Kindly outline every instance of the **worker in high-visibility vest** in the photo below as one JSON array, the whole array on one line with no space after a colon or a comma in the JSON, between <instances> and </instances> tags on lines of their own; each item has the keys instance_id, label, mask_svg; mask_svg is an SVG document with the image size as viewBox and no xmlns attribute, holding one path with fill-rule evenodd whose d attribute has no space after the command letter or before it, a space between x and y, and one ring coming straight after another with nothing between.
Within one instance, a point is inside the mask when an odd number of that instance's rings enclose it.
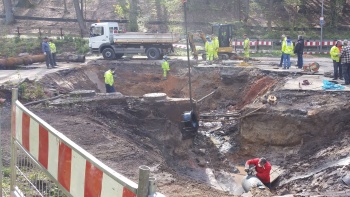
<instances>
[{"instance_id":1,"label":"worker in high-visibility vest","mask_svg":"<svg viewBox=\"0 0 350 197\"><path fill-rule=\"evenodd\" d=\"M209 36L206 36L207 42L205 43L206 59L210 65L212 63L210 62L214 60L213 59L215 48L213 41L211 40Z\"/></svg>"},{"instance_id":2,"label":"worker in high-visibility vest","mask_svg":"<svg viewBox=\"0 0 350 197\"><path fill-rule=\"evenodd\" d=\"M111 93L116 92L115 88L114 87L114 75L113 77L115 70L115 69L116 68L112 67L110 69L106 71L104 75L105 83L106 91L107 93Z\"/></svg>"},{"instance_id":3,"label":"worker in high-visibility vest","mask_svg":"<svg viewBox=\"0 0 350 197\"><path fill-rule=\"evenodd\" d=\"M214 59L218 59L219 57L218 58L219 43L218 37L214 35L212 35L212 39L214 44Z\"/></svg>"},{"instance_id":4,"label":"worker in high-visibility vest","mask_svg":"<svg viewBox=\"0 0 350 197\"><path fill-rule=\"evenodd\" d=\"M286 36L287 39L286 40L285 44L283 44L282 49L283 57L284 55L283 62L283 69L289 69L291 65L290 61L290 57L294 52L294 45L292 41L291 41L289 36Z\"/></svg>"},{"instance_id":5,"label":"worker in high-visibility vest","mask_svg":"<svg viewBox=\"0 0 350 197\"><path fill-rule=\"evenodd\" d=\"M244 41L243 45L244 51L244 61L247 62L249 61L249 55L250 45L250 41L246 34L244 34Z\"/></svg>"},{"instance_id":6,"label":"worker in high-visibility vest","mask_svg":"<svg viewBox=\"0 0 350 197\"><path fill-rule=\"evenodd\" d=\"M166 80L167 78L167 74L170 69L170 68L169 64L167 60L168 60L168 58L165 54L163 57L163 61L161 65L161 66L163 70L163 79Z\"/></svg>"}]
</instances>

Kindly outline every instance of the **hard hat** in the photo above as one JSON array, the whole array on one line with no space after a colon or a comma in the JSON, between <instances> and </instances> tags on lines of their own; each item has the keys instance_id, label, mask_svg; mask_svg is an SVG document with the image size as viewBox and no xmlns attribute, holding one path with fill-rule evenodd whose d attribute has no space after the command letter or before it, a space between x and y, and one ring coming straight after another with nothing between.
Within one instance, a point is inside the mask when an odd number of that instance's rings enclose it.
<instances>
[{"instance_id":1,"label":"hard hat","mask_svg":"<svg viewBox=\"0 0 350 197\"><path fill-rule=\"evenodd\" d=\"M168 57L169 56L165 55L164 54L163 59L168 59Z\"/></svg>"},{"instance_id":2,"label":"hard hat","mask_svg":"<svg viewBox=\"0 0 350 197\"><path fill-rule=\"evenodd\" d=\"M207 34L206 39L210 39L210 36L208 35Z\"/></svg>"}]
</instances>

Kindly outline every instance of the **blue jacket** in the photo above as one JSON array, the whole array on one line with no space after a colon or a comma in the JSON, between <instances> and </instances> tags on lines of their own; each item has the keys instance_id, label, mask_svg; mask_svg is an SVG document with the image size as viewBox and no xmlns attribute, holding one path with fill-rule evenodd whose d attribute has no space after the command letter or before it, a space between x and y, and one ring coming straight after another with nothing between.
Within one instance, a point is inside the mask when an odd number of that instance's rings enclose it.
<instances>
[{"instance_id":1,"label":"blue jacket","mask_svg":"<svg viewBox=\"0 0 350 197\"><path fill-rule=\"evenodd\" d=\"M42 51L43 53L47 52L51 52L50 49L49 43L47 42L42 42Z\"/></svg>"}]
</instances>

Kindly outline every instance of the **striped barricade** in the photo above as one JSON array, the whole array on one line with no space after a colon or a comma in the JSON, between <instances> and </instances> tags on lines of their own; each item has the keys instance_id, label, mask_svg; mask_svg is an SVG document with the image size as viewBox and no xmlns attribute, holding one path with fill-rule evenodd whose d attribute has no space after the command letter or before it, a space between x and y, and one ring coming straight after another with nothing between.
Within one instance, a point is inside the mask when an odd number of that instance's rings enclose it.
<instances>
[{"instance_id":1,"label":"striped barricade","mask_svg":"<svg viewBox=\"0 0 350 197\"><path fill-rule=\"evenodd\" d=\"M15 125L12 129L12 136L15 144L26 151L35 161L41 165L43 172L49 175L68 196L87 197L136 197L139 185L135 183L118 173L114 171L62 134L48 124L26 108L16 99L15 103L12 108L12 124ZM17 187L12 185L12 188Z\"/></svg>"}]
</instances>

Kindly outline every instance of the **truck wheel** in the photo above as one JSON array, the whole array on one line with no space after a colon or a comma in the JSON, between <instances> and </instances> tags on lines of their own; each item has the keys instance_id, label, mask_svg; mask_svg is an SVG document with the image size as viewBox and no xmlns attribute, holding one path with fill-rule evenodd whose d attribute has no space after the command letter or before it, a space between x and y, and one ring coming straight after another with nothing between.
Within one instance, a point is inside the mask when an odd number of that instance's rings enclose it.
<instances>
[{"instance_id":1,"label":"truck wheel","mask_svg":"<svg viewBox=\"0 0 350 197\"><path fill-rule=\"evenodd\" d=\"M149 48L146 53L147 53L147 55L148 59L152 60L156 60L160 58L160 52L157 48L151 47L153 48Z\"/></svg>"},{"instance_id":2,"label":"truck wheel","mask_svg":"<svg viewBox=\"0 0 350 197\"><path fill-rule=\"evenodd\" d=\"M115 59L119 59L123 57L125 55L121 53L117 53L116 55L115 53Z\"/></svg>"},{"instance_id":3,"label":"truck wheel","mask_svg":"<svg viewBox=\"0 0 350 197\"><path fill-rule=\"evenodd\" d=\"M102 51L102 56L103 54L104 59L108 59L111 60L115 58L115 53L113 49L111 48L107 48Z\"/></svg>"}]
</instances>

